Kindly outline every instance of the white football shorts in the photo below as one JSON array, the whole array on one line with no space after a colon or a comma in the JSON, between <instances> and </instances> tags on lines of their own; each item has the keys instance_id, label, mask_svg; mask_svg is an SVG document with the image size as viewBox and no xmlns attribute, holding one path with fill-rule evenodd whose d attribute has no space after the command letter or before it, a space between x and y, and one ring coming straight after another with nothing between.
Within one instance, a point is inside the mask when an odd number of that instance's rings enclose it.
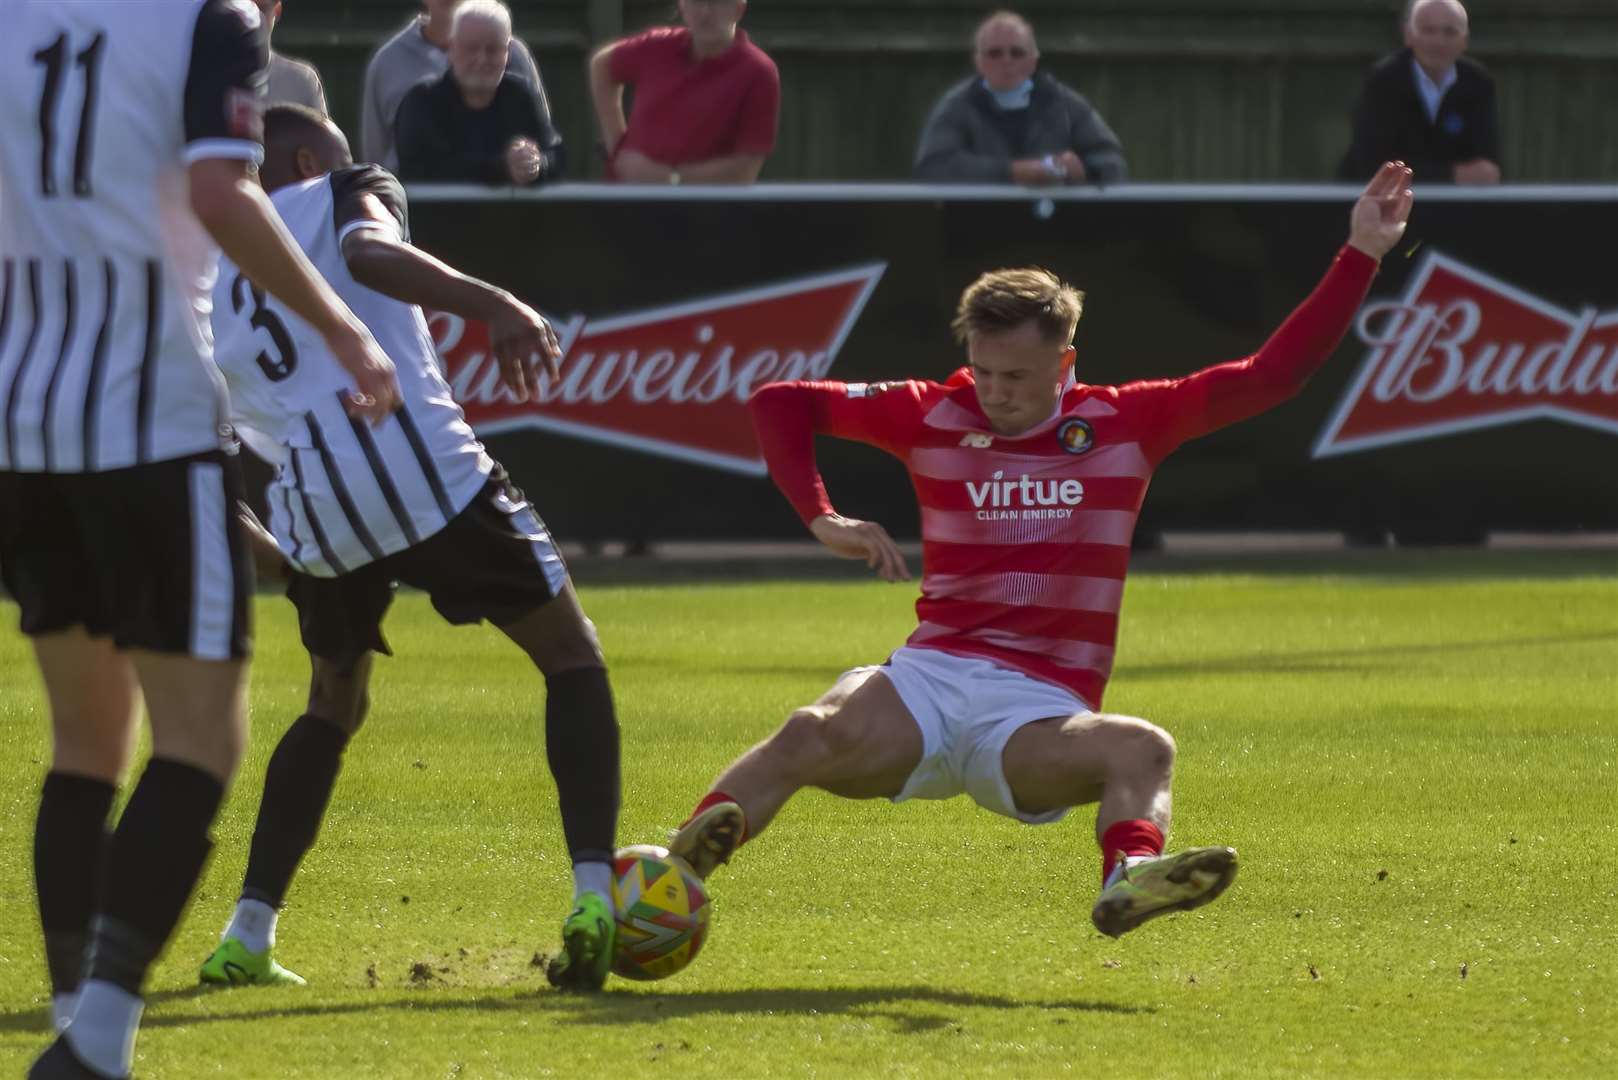
<instances>
[{"instance_id":1,"label":"white football shorts","mask_svg":"<svg viewBox=\"0 0 1618 1080\"><path fill-rule=\"evenodd\" d=\"M886 665L873 667L891 682L922 732L924 743L923 758L894 802L916 799L945 799L967 793L981 807L1032 825L1057 821L1068 812L1065 808L1034 815L1017 809L1001 763L1005 746L1016 730L1032 721L1092 712L1088 705L1069 691L983 659L953 655L939 650L904 646L893 653Z\"/></svg>"}]
</instances>

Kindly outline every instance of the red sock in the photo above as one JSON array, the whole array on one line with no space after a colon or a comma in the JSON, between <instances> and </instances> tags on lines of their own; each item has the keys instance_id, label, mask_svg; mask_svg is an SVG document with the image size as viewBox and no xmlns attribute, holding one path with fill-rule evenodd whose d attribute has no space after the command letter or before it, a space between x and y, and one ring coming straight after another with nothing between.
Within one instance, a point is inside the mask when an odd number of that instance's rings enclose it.
<instances>
[{"instance_id":1,"label":"red sock","mask_svg":"<svg viewBox=\"0 0 1618 1080\"><path fill-rule=\"evenodd\" d=\"M736 799L722 791L716 789L704 796L683 824L688 823L709 808L720 803L729 802L740 804ZM747 831L744 817L744 823L741 837L738 841L738 847L747 840Z\"/></svg>"},{"instance_id":2,"label":"red sock","mask_svg":"<svg viewBox=\"0 0 1618 1080\"><path fill-rule=\"evenodd\" d=\"M1103 832L1100 843L1103 856L1102 882L1104 887L1118 862L1125 856L1147 855L1152 856L1161 854L1164 846L1164 837L1158 827L1143 818L1116 821Z\"/></svg>"}]
</instances>

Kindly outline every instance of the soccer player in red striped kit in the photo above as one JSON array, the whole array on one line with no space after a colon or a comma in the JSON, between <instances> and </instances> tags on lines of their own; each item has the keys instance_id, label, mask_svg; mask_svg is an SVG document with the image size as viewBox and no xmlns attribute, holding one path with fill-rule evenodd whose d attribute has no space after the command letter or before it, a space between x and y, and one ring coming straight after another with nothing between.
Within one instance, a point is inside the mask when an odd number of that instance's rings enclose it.
<instances>
[{"instance_id":1,"label":"soccer player in red striped kit","mask_svg":"<svg viewBox=\"0 0 1618 1080\"><path fill-rule=\"evenodd\" d=\"M1277 406L1293 396L1329 357L1353 320L1382 258L1402 237L1412 202L1408 167L1388 162L1352 207L1350 236L1317 287L1255 354L1181 377L1103 386L1075 382L1073 337L1083 297L1045 270L1023 269L985 273L964 292L953 326L971 362L944 382L793 382L764 386L750 403L770 474L818 540L841 555L864 559L887 581L909 578L904 559L882 526L837 515L814 463L816 433L870 442L905 462L921 505L924 569L916 632L884 664L847 671L816 703L794 711L779 730L726 768L669 846L705 878L764 829L790 796L808 785L848 798L946 798L965 793L988 809L1031 824L1055 821L1072 807L1096 802L1104 884L1091 914L1097 929L1115 938L1156 916L1200 906L1219 896L1236 876L1237 853L1229 847L1201 847L1165 855L1176 744L1168 732L1145 720L1099 711L1112 663L1131 536L1153 469L1182 443Z\"/></svg>"}]
</instances>

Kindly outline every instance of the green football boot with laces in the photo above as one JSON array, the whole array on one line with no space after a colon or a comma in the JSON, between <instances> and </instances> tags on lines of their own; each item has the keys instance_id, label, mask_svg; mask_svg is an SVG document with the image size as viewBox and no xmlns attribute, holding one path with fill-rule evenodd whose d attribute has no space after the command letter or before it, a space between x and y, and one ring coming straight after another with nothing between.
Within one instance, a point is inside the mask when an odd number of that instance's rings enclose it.
<instances>
[{"instance_id":1,"label":"green football boot with laces","mask_svg":"<svg viewBox=\"0 0 1618 1080\"><path fill-rule=\"evenodd\" d=\"M1237 851L1228 847L1197 847L1177 853L1139 861L1121 868L1102 891L1092 911L1092 922L1101 933L1116 938L1158 916L1199 907L1217 898L1232 883L1237 871Z\"/></svg>"},{"instance_id":2,"label":"green football boot with laces","mask_svg":"<svg viewBox=\"0 0 1618 1080\"><path fill-rule=\"evenodd\" d=\"M223 939L213 953L201 966L200 979L203 984L226 986L305 986L307 980L275 962L270 949L258 953L250 952L239 939L228 937Z\"/></svg>"},{"instance_id":3,"label":"green football boot with laces","mask_svg":"<svg viewBox=\"0 0 1618 1080\"><path fill-rule=\"evenodd\" d=\"M552 986L565 990L596 991L602 988L611 969L616 941L616 923L609 901L594 892L584 892L576 902L576 907L563 923L562 950L547 966L547 978Z\"/></svg>"}]
</instances>

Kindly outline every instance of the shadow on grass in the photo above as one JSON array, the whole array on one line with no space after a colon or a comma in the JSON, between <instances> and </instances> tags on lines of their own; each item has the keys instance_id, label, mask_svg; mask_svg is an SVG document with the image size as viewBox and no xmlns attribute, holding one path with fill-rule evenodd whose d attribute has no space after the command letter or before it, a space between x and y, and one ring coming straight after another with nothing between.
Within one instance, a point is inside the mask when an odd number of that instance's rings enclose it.
<instances>
[{"instance_id":1,"label":"shadow on grass","mask_svg":"<svg viewBox=\"0 0 1618 1080\"><path fill-rule=\"evenodd\" d=\"M917 1014L883 1006L918 1004L950 1008L1034 1009L1058 1013L1146 1015L1157 1011L1150 1007L1086 1000L1024 1000L923 986L761 989L679 993L615 992L586 996L541 991L513 996L450 996L430 991L390 991L384 1000L352 1002L299 1002L304 992L284 990L217 990L195 987L150 993L143 1028L186 1027L213 1022L353 1015L399 1010L423 1013L476 1012L529 1012L555 1016L560 1023L604 1027L710 1015L797 1016L855 1014L861 1017L889 1020L905 1035L959 1026L961 1016ZM40 1007L22 1011L0 1013L0 1032L34 1032L46 1037L50 1027L46 1010ZM249 1001L250 1008L206 1014L171 1006L227 992L233 1004Z\"/></svg>"},{"instance_id":2,"label":"shadow on grass","mask_svg":"<svg viewBox=\"0 0 1618 1080\"><path fill-rule=\"evenodd\" d=\"M1444 643L1395 643L1361 648L1255 653L1235 656L1205 658L1187 662L1135 665L1120 663L1115 672L1115 680L1174 678L1221 673L1248 675L1268 672L1289 674L1383 670L1383 665L1370 661L1416 656L1440 656L1499 649L1519 649L1524 647L1618 642L1618 632L1590 632L1588 633Z\"/></svg>"}]
</instances>

